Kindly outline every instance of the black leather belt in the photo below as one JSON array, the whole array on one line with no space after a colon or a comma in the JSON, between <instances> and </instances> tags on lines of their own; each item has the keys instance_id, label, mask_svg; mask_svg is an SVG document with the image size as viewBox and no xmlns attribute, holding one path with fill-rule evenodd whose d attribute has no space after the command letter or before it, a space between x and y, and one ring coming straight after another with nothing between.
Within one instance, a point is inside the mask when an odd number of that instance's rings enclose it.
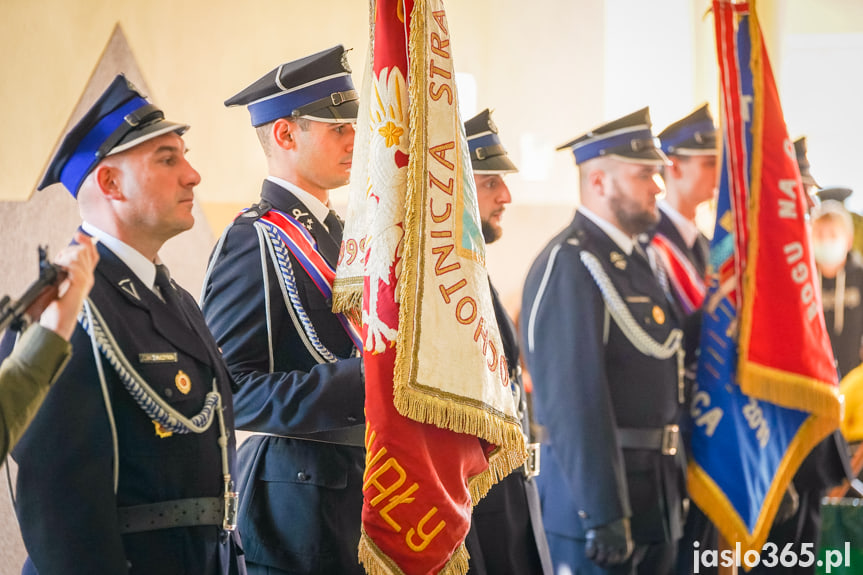
<instances>
[{"instance_id":1,"label":"black leather belt","mask_svg":"<svg viewBox=\"0 0 863 575\"><path fill-rule=\"evenodd\" d=\"M351 427L342 428L306 434L283 435L258 432L253 432L254 435L270 436L308 441L312 441L342 445L362 447L365 445L365 425L359 425Z\"/></svg>"},{"instance_id":2,"label":"black leather belt","mask_svg":"<svg viewBox=\"0 0 863 575\"><path fill-rule=\"evenodd\" d=\"M679 427L676 425L668 425L663 428L622 428L617 430L618 439L622 449L630 449L655 450L661 451L663 455L676 455L678 451L679 441Z\"/></svg>"},{"instance_id":3,"label":"black leather belt","mask_svg":"<svg viewBox=\"0 0 863 575\"><path fill-rule=\"evenodd\" d=\"M219 497L203 497L176 500L118 508L118 520L121 533L134 533L180 527L207 525L222 526L224 517L224 499Z\"/></svg>"}]
</instances>

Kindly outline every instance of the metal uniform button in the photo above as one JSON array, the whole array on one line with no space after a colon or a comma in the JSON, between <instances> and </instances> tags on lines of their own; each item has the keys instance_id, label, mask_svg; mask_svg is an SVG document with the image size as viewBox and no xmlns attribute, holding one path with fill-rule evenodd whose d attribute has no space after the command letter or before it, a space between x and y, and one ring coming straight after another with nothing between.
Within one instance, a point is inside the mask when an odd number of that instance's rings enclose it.
<instances>
[{"instance_id":1,"label":"metal uniform button","mask_svg":"<svg viewBox=\"0 0 863 575\"><path fill-rule=\"evenodd\" d=\"M579 510L578 513L579 518L584 519L588 519L589 516L588 513L583 510Z\"/></svg>"},{"instance_id":2,"label":"metal uniform button","mask_svg":"<svg viewBox=\"0 0 863 575\"><path fill-rule=\"evenodd\" d=\"M297 479L300 481L304 482L309 480L311 476L301 471L297 473Z\"/></svg>"},{"instance_id":3,"label":"metal uniform button","mask_svg":"<svg viewBox=\"0 0 863 575\"><path fill-rule=\"evenodd\" d=\"M173 394L173 389L171 388L165 388L164 393L165 397L170 398L172 398Z\"/></svg>"}]
</instances>

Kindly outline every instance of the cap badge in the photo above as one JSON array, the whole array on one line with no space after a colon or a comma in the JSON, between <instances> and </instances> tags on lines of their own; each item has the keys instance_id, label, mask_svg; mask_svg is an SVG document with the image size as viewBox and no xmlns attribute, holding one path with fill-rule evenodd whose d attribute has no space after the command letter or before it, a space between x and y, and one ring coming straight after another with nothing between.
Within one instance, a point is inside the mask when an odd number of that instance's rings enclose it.
<instances>
[{"instance_id":1,"label":"cap badge","mask_svg":"<svg viewBox=\"0 0 863 575\"><path fill-rule=\"evenodd\" d=\"M175 377L175 384L178 390L184 395L188 394L191 390L191 381L188 375L183 371L179 370Z\"/></svg>"},{"instance_id":2,"label":"cap badge","mask_svg":"<svg viewBox=\"0 0 863 575\"><path fill-rule=\"evenodd\" d=\"M347 51L344 51L341 56L341 65L344 71L348 73L352 73L352 70L348 62L347 55Z\"/></svg>"}]
</instances>

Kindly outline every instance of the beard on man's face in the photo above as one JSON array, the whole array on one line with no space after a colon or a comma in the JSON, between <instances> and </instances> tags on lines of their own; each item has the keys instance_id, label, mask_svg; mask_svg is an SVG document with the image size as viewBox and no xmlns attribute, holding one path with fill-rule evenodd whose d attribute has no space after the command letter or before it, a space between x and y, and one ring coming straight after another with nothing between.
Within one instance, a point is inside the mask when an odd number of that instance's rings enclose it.
<instances>
[{"instance_id":1,"label":"beard on man's face","mask_svg":"<svg viewBox=\"0 0 863 575\"><path fill-rule=\"evenodd\" d=\"M623 193L617 182L613 181L613 192L609 199L611 209L623 230L630 235L637 235L648 231L658 223L659 219L659 213L654 204L653 210L639 205L638 203L625 195Z\"/></svg>"},{"instance_id":2,"label":"beard on man's face","mask_svg":"<svg viewBox=\"0 0 863 575\"><path fill-rule=\"evenodd\" d=\"M486 244L490 244L494 242L500 238L502 234L502 230L500 226L495 226L491 224L488 220L482 220L481 225L482 233Z\"/></svg>"}]
</instances>

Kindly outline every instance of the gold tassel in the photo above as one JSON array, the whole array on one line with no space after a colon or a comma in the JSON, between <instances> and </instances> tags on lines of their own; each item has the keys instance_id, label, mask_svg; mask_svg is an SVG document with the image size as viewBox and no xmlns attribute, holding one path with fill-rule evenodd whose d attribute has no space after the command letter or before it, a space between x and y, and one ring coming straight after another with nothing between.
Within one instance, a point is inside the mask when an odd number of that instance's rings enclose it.
<instances>
[{"instance_id":1,"label":"gold tassel","mask_svg":"<svg viewBox=\"0 0 863 575\"><path fill-rule=\"evenodd\" d=\"M362 528L358 552L358 558L368 575L405 575L404 571L389 558L374 542ZM462 542L437 575L464 575L468 572L469 564L469 554Z\"/></svg>"},{"instance_id":2,"label":"gold tassel","mask_svg":"<svg viewBox=\"0 0 863 575\"><path fill-rule=\"evenodd\" d=\"M334 282L333 287L333 300L332 309L334 313L345 313L346 315L354 310L361 316L363 297L363 278L345 278L337 277ZM352 314L351 319L356 318Z\"/></svg>"}]
</instances>

